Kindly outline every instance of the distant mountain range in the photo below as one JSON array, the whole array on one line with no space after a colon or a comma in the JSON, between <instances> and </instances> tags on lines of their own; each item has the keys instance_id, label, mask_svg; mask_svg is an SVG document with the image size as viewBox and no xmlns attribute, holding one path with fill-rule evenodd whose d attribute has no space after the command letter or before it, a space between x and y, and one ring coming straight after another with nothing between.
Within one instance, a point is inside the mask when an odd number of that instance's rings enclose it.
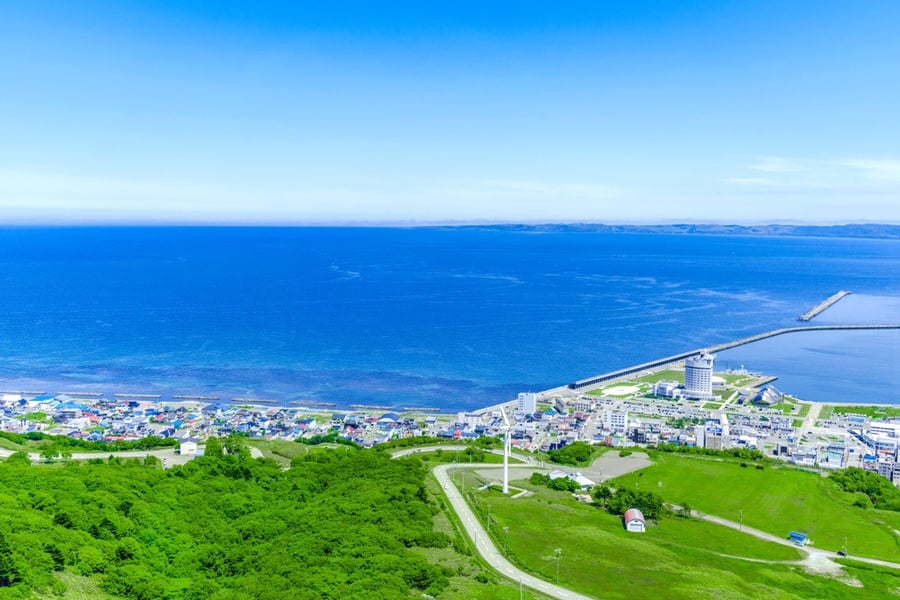
<instances>
[{"instance_id":1,"label":"distant mountain range","mask_svg":"<svg viewBox=\"0 0 900 600\"><path fill-rule=\"evenodd\" d=\"M644 225L609 225L597 223L570 223L566 224L519 224L467 225L438 227L461 229L536 232L632 233L761 236L828 237L894 239L900 239L900 225L882 224L806 225L771 224L767 225L688 224Z\"/></svg>"}]
</instances>

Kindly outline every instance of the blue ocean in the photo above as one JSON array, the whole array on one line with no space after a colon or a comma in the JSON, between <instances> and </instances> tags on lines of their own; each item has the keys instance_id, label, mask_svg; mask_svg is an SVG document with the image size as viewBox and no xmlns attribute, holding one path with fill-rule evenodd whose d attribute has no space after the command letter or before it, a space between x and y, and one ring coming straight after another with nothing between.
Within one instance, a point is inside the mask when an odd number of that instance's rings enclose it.
<instances>
[{"instance_id":1,"label":"blue ocean","mask_svg":"<svg viewBox=\"0 0 900 600\"><path fill-rule=\"evenodd\" d=\"M795 324L797 316L841 288L854 292L810 324L900 322L900 243L888 240L534 232L453 228L146 228L11 228L0 230L0 390L19 390L200 395L330 403L470 409L510 399L520 391L545 389L649 360ZM717 366L744 367L778 376L781 390L813 401L900 402L900 331L791 334L723 353Z\"/></svg>"}]
</instances>

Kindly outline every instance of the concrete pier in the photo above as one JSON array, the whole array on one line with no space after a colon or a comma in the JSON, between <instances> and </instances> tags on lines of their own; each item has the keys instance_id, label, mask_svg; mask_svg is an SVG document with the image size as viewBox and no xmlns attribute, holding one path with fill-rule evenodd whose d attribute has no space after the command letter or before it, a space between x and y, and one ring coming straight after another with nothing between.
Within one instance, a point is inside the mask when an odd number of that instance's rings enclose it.
<instances>
[{"instance_id":1,"label":"concrete pier","mask_svg":"<svg viewBox=\"0 0 900 600\"><path fill-rule=\"evenodd\" d=\"M851 292L845 290L841 290L818 304L808 311L798 317L798 321L807 322L843 298L851 293Z\"/></svg>"},{"instance_id":2,"label":"concrete pier","mask_svg":"<svg viewBox=\"0 0 900 600\"><path fill-rule=\"evenodd\" d=\"M876 324L872 325L837 325L815 326L799 326L774 330L706 348L698 349L600 375L568 384L568 389L578 390L599 385L624 376L635 375L645 371L659 370L664 367L676 365L685 359L703 352L716 353L728 349L784 334L808 331L839 330L859 330L900 329L900 324Z\"/></svg>"}]
</instances>

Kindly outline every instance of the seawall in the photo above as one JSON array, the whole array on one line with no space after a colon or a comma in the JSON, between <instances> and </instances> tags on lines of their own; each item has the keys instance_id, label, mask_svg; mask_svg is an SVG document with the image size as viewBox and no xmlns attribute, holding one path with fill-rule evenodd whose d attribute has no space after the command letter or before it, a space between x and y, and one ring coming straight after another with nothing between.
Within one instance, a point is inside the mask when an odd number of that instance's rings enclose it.
<instances>
[{"instance_id":1,"label":"seawall","mask_svg":"<svg viewBox=\"0 0 900 600\"><path fill-rule=\"evenodd\" d=\"M594 386L625 376L637 374L643 371L656 369L677 363L702 352L714 353L769 338L790 333L801 332L831 330L859 330L900 329L900 324L875 324L871 325L839 325L801 326L778 329L705 348L698 349L682 353L581 380L568 384L568 389L576 390Z\"/></svg>"},{"instance_id":2,"label":"seawall","mask_svg":"<svg viewBox=\"0 0 900 600\"><path fill-rule=\"evenodd\" d=\"M799 321L807 322L851 293L851 292L845 290L841 290L818 304L808 311L798 317Z\"/></svg>"}]
</instances>

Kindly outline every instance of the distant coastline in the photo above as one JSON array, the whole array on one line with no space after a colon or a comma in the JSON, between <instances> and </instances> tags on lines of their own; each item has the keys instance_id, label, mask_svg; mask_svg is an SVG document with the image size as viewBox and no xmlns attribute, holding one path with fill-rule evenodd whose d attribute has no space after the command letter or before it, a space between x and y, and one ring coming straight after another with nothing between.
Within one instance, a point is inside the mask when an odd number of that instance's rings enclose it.
<instances>
[{"instance_id":1,"label":"distant coastline","mask_svg":"<svg viewBox=\"0 0 900 600\"><path fill-rule=\"evenodd\" d=\"M722 224L675 224L641 225L589 223L548 223L546 224L485 224L432 226L437 229L462 229L488 231L514 231L544 233L619 233L642 234L722 235L773 237L810 237L888 239L895 240L900 239L900 225L892 224L793 225L785 224L750 225Z\"/></svg>"}]
</instances>

